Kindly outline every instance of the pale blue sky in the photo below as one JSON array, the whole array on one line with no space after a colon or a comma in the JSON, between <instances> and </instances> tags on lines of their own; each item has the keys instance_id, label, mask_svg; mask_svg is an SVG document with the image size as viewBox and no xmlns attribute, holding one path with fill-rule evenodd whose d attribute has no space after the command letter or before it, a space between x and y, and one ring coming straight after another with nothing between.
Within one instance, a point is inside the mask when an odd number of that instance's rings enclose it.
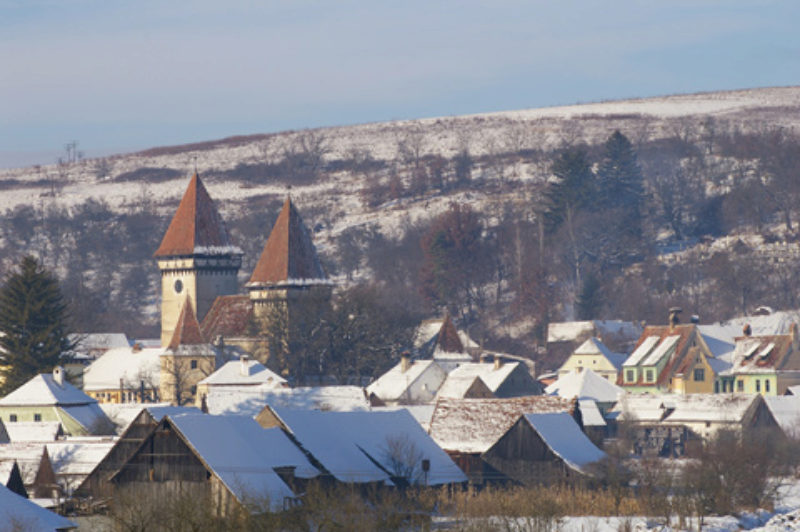
<instances>
[{"instance_id":1,"label":"pale blue sky","mask_svg":"<svg viewBox=\"0 0 800 532\"><path fill-rule=\"evenodd\" d=\"M0 167L54 162L68 140L76 139L87 156L246 134L310 127L483 112L699 91L800 84L800 2L763 0L649 1L433 1L224 1L0 0Z\"/></svg>"}]
</instances>

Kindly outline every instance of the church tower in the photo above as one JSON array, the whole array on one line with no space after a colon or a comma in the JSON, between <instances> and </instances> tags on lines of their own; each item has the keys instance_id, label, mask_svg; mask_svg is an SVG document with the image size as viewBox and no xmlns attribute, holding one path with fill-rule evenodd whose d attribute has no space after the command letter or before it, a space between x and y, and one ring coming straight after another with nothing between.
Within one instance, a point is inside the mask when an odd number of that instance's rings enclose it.
<instances>
[{"instance_id":1,"label":"church tower","mask_svg":"<svg viewBox=\"0 0 800 532\"><path fill-rule=\"evenodd\" d=\"M246 285L252 302L254 315L265 325L271 320L280 319L287 326L299 314L312 314L329 303L331 292L331 284L321 265L309 233L291 199L287 197L265 245L258 262L249 281Z\"/></svg>"},{"instance_id":2,"label":"church tower","mask_svg":"<svg viewBox=\"0 0 800 532\"><path fill-rule=\"evenodd\" d=\"M161 273L161 343L164 347L172 340L184 301L190 301L197 320L202 320L214 301L219 296L237 293L237 274L241 265L242 253L238 247L232 246L223 222L199 176L195 172L155 255Z\"/></svg>"}]
</instances>

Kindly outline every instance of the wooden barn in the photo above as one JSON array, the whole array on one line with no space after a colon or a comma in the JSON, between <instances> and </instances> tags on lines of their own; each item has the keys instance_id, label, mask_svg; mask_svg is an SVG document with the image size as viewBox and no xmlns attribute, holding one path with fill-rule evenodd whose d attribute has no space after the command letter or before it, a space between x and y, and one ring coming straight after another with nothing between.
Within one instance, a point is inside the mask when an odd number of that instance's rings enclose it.
<instances>
[{"instance_id":1,"label":"wooden barn","mask_svg":"<svg viewBox=\"0 0 800 532\"><path fill-rule=\"evenodd\" d=\"M482 454L482 459L492 467L513 481L528 485L544 484L549 485L580 480L591 474L589 465L600 460L606 455L593 444L583 432L570 414L563 412L559 413L526 414L521 416L517 421L489 450Z\"/></svg>"},{"instance_id":2,"label":"wooden barn","mask_svg":"<svg viewBox=\"0 0 800 532\"><path fill-rule=\"evenodd\" d=\"M208 497L220 515L224 515L239 507L260 511L266 510L279 511L293 504L295 494L277 472L298 474L307 478L315 475L316 471L299 449L294 446L280 429L263 429L251 418L244 416L217 416L202 414L165 416L144 439L130 457L110 478L116 489L123 488L185 493L189 492L199 497Z\"/></svg>"}]
</instances>

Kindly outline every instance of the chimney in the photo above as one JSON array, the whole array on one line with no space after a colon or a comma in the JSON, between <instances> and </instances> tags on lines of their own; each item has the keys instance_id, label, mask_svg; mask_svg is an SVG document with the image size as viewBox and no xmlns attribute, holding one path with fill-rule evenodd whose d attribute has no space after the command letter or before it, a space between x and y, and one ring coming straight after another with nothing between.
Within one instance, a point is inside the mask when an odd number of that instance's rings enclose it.
<instances>
[{"instance_id":1,"label":"chimney","mask_svg":"<svg viewBox=\"0 0 800 532\"><path fill-rule=\"evenodd\" d=\"M408 351L404 351L401 355L401 372L404 373L410 369L411 365L411 356Z\"/></svg>"},{"instance_id":2,"label":"chimney","mask_svg":"<svg viewBox=\"0 0 800 532\"><path fill-rule=\"evenodd\" d=\"M744 336L748 337L752 335L752 329L750 325L751 324L745 324L743 328L743 332Z\"/></svg>"},{"instance_id":3,"label":"chimney","mask_svg":"<svg viewBox=\"0 0 800 532\"><path fill-rule=\"evenodd\" d=\"M142 347L140 343L137 342L133 344L132 348L132 352L136 353L141 351L142 349Z\"/></svg>"},{"instance_id":4,"label":"chimney","mask_svg":"<svg viewBox=\"0 0 800 532\"><path fill-rule=\"evenodd\" d=\"M63 387L64 381L64 370L61 366L57 366L53 369L52 376L54 381L58 386Z\"/></svg>"},{"instance_id":5,"label":"chimney","mask_svg":"<svg viewBox=\"0 0 800 532\"><path fill-rule=\"evenodd\" d=\"M247 355L242 355L240 358L240 375L246 377L250 375L250 371L249 358Z\"/></svg>"},{"instance_id":6,"label":"chimney","mask_svg":"<svg viewBox=\"0 0 800 532\"><path fill-rule=\"evenodd\" d=\"M493 358L491 354L486 353L482 353L479 358L480 362L486 364L491 363Z\"/></svg>"},{"instance_id":7,"label":"chimney","mask_svg":"<svg viewBox=\"0 0 800 532\"><path fill-rule=\"evenodd\" d=\"M494 358L494 370L496 370L500 369L503 363L502 357L495 355Z\"/></svg>"},{"instance_id":8,"label":"chimney","mask_svg":"<svg viewBox=\"0 0 800 532\"><path fill-rule=\"evenodd\" d=\"M682 311L682 309L678 307L673 307L669 309L669 318L668 323L671 331L674 327L680 323L679 315Z\"/></svg>"},{"instance_id":9,"label":"chimney","mask_svg":"<svg viewBox=\"0 0 800 532\"><path fill-rule=\"evenodd\" d=\"M700 319L699 315L695 314L693 314L690 319L691 323L694 324L698 324L700 323Z\"/></svg>"},{"instance_id":10,"label":"chimney","mask_svg":"<svg viewBox=\"0 0 800 532\"><path fill-rule=\"evenodd\" d=\"M797 323L792 322L790 326L790 331L791 341L794 349L798 349L800 346L800 337L798 334L798 327Z\"/></svg>"}]
</instances>

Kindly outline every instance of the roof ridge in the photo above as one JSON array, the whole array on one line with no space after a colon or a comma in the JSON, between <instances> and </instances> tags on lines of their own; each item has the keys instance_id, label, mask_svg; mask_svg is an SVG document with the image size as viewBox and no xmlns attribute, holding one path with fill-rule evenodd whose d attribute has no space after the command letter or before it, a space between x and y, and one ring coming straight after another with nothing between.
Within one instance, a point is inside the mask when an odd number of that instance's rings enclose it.
<instances>
[{"instance_id":1,"label":"roof ridge","mask_svg":"<svg viewBox=\"0 0 800 532\"><path fill-rule=\"evenodd\" d=\"M191 297L187 295L183 305L171 339L168 347L174 351L181 345L197 345L209 343L205 339L200 328L200 325L196 318L191 301Z\"/></svg>"}]
</instances>

